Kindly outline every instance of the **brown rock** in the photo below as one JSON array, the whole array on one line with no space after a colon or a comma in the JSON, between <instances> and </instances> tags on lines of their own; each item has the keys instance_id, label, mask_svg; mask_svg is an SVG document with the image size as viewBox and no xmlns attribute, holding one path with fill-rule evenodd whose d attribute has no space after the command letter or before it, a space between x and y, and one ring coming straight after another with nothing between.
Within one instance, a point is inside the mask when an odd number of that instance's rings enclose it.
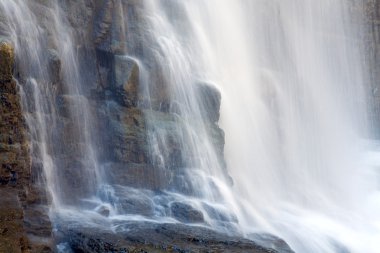
<instances>
[{"instance_id":1,"label":"brown rock","mask_svg":"<svg viewBox=\"0 0 380 253\"><path fill-rule=\"evenodd\" d=\"M117 101L124 106L131 107L136 107L138 102L139 84L139 67L137 62L132 58L122 55L114 55L114 69L115 89L114 91Z\"/></svg>"},{"instance_id":2,"label":"brown rock","mask_svg":"<svg viewBox=\"0 0 380 253\"><path fill-rule=\"evenodd\" d=\"M171 208L172 216L176 218L178 220L182 222L189 223L200 223L204 222L204 217L202 212L196 209L192 206L190 204L179 202L175 202L171 204Z\"/></svg>"},{"instance_id":3,"label":"brown rock","mask_svg":"<svg viewBox=\"0 0 380 253\"><path fill-rule=\"evenodd\" d=\"M12 46L9 43L5 42L0 42L0 83L10 82L13 79L12 75L14 63L14 50Z\"/></svg>"},{"instance_id":4,"label":"brown rock","mask_svg":"<svg viewBox=\"0 0 380 253\"><path fill-rule=\"evenodd\" d=\"M8 43L0 42L0 154L0 252L14 253L35 252L52 252L50 243L51 233L51 227L47 212L42 206L32 205L32 203L41 203L43 198L44 192L39 192L32 186L31 173L31 164L29 144L26 133L27 129L25 123L21 106L21 99L17 85L12 75L14 63L14 51L12 46ZM30 231L40 231L40 234L31 236ZM28 229L32 224L34 229L28 230Z\"/></svg>"},{"instance_id":5,"label":"brown rock","mask_svg":"<svg viewBox=\"0 0 380 253\"><path fill-rule=\"evenodd\" d=\"M21 207L20 203L18 199L18 191L15 189L10 189L0 188L0 197L1 195L0 204L0 252L18 253L27 252L26 247L27 241L25 237L23 226L23 211Z\"/></svg>"}]
</instances>

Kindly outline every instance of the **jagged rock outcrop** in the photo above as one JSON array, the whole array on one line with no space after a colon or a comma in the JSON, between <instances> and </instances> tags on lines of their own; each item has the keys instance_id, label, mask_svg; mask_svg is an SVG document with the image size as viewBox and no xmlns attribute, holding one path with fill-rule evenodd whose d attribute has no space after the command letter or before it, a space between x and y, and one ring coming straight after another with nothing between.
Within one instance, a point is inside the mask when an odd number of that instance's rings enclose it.
<instances>
[{"instance_id":1,"label":"jagged rock outcrop","mask_svg":"<svg viewBox=\"0 0 380 253\"><path fill-rule=\"evenodd\" d=\"M33 173L31 170L31 163L29 149L29 143L27 135L27 127L23 115L21 104L21 99L16 82L13 78L14 54L13 46L6 42L0 42L0 197L0 252L14 253L23 252L51 252L51 246L49 240L51 237L51 227L50 222L43 207L39 205L42 197L37 186L33 184Z\"/></svg>"}]
</instances>

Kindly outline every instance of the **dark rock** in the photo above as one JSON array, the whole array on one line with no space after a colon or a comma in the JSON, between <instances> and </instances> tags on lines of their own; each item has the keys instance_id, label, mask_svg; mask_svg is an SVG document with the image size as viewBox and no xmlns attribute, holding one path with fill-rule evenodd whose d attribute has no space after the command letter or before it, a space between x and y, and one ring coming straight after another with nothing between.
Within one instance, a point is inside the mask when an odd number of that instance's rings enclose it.
<instances>
[{"instance_id":1,"label":"dark rock","mask_svg":"<svg viewBox=\"0 0 380 253\"><path fill-rule=\"evenodd\" d=\"M161 189L162 190L166 188L170 179L169 177L164 177L162 172L160 172L158 168L154 168L152 165L144 163L131 163L109 163L105 165L105 170L111 183L116 184L143 189L157 190Z\"/></svg>"},{"instance_id":2,"label":"dark rock","mask_svg":"<svg viewBox=\"0 0 380 253\"><path fill-rule=\"evenodd\" d=\"M95 22L94 34L95 44L100 44L108 35L111 26L112 20L112 13L114 6L113 1L104 1L103 5L99 8Z\"/></svg>"},{"instance_id":3,"label":"dark rock","mask_svg":"<svg viewBox=\"0 0 380 253\"><path fill-rule=\"evenodd\" d=\"M131 214L147 216L149 217L153 215L153 203L151 199L147 196L146 196L142 193L140 191L134 192L129 191L127 195L122 195L118 196L119 203L121 211L121 213L126 214Z\"/></svg>"},{"instance_id":4,"label":"dark rock","mask_svg":"<svg viewBox=\"0 0 380 253\"><path fill-rule=\"evenodd\" d=\"M50 79L50 83L51 82L54 84L60 83L62 79L61 66L61 61L59 57L57 52L54 50L49 50L48 53L48 62L49 62L48 67L49 69L48 70Z\"/></svg>"},{"instance_id":5,"label":"dark rock","mask_svg":"<svg viewBox=\"0 0 380 253\"><path fill-rule=\"evenodd\" d=\"M99 213L101 215L107 217L110 215L110 211L108 207L104 206L99 206L101 207L98 207L95 211Z\"/></svg>"},{"instance_id":6,"label":"dark rock","mask_svg":"<svg viewBox=\"0 0 380 253\"><path fill-rule=\"evenodd\" d=\"M106 89L110 89L114 81L114 75L113 71L114 67L114 54L111 53L107 51L97 49L95 52L96 56L97 67L98 77L101 88Z\"/></svg>"},{"instance_id":7,"label":"dark rock","mask_svg":"<svg viewBox=\"0 0 380 253\"><path fill-rule=\"evenodd\" d=\"M28 247L28 243L23 227L23 212L22 208L18 199L18 194L17 190L13 189L8 189L0 188L0 193L1 197L0 202L0 231L2 231L0 235L0 252L22 252L22 248L26 249ZM20 245L21 241L23 243Z\"/></svg>"},{"instance_id":8,"label":"dark rock","mask_svg":"<svg viewBox=\"0 0 380 253\"><path fill-rule=\"evenodd\" d=\"M137 62L133 59L127 56L119 55L114 55L114 80L115 90L114 90L116 98L122 105L129 107L136 107L138 102L138 95L139 89L138 91L139 77L139 67Z\"/></svg>"},{"instance_id":9,"label":"dark rock","mask_svg":"<svg viewBox=\"0 0 380 253\"><path fill-rule=\"evenodd\" d=\"M266 248L271 248L277 251L277 252L286 253L293 253L293 252L289 247L285 241L274 236L269 234L252 234L248 237L254 241L259 245Z\"/></svg>"},{"instance_id":10,"label":"dark rock","mask_svg":"<svg viewBox=\"0 0 380 253\"><path fill-rule=\"evenodd\" d=\"M112 1L102 1L102 3L98 5L95 11L94 34L93 34L95 46L99 49L105 50L114 53L125 53L127 47L126 44L126 30L124 16L123 14L124 6L120 0Z\"/></svg>"},{"instance_id":11,"label":"dark rock","mask_svg":"<svg viewBox=\"0 0 380 253\"><path fill-rule=\"evenodd\" d=\"M294 252L285 244L281 251L268 247L262 246L253 241L216 232L206 228L197 226L188 226L181 224L162 224L143 222L125 222L118 225L120 232L116 233L99 228L87 228L81 227L68 229L69 225L61 226L62 240L66 242L74 252L116 252L120 253L125 252L222 252L272 253L281 252ZM274 237L273 237L273 241L283 241Z\"/></svg>"},{"instance_id":12,"label":"dark rock","mask_svg":"<svg viewBox=\"0 0 380 253\"><path fill-rule=\"evenodd\" d=\"M78 101L78 97L77 97L70 95L61 95L56 98L56 107L58 112L61 117L64 117L69 118L72 114L72 108L77 108L81 106L80 102Z\"/></svg>"},{"instance_id":13,"label":"dark rock","mask_svg":"<svg viewBox=\"0 0 380 253\"><path fill-rule=\"evenodd\" d=\"M172 202L170 208L171 206L171 212L173 217L182 222L189 223L200 223L204 222L204 217L202 212L196 209L192 206L190 204L179 202Z\"/></svg>"}]
</instances>

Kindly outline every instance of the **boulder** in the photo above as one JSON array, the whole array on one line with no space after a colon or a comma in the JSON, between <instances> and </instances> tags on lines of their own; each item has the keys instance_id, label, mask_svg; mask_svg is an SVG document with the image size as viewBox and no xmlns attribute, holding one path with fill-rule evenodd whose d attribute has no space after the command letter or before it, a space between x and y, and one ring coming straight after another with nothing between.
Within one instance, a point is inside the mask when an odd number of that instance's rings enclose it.
<instances>
[{"instance_id":1,"label":"boulder","mask_svg":"<svg viewBox=\"0 0 380 253\"><path fill-rule=\"evenodd\" d=\"M200 223L204 222L204 217L202 212L196 209L191 205L186 203L180 202L174 202L170 204L171 210L171 212L173 217L182 222L187 223Z\"/></svg>"},{"instance_id":2,"label":"boulder","mask_svg":"<svg viewBox=\"0 0 380 253\"><path fill-rule=\"evenodd\" d=\"M105 187L98 195L102 201L114 206L119 214L127 214L140 215L149 217L153 217L154 208L154 204L152 198L153 192L148 190L137 189L130 187L118 185L114 185L113 187Z\"/></svg>"},{"instance_id":3,"label":"boulder","mask_svg":"<svg viewBox=\"0 0 380 253\"><path fill-rule=\"evenodd\" d=\"M202 106L204 119L213 123L219 121L220 115L221 98L221 94L219 90L217 89L215 85L206 83L198 83L197 86L197 90L199 102Z\"/></svg>"},{"instance_id":4,"label":"boulder","mask_svg":"<svg viewBox=\"0 0 380 253\"><path fill-rule=\"evenodd\" d=\"M130 194L129 196L120 196L119 198L120 212L124 214L130 214L141 215L145 216L150 217L153 215L153 204L152 200L148 197L143 195L144 194L133 194L135 195Z\"/></svg>"},{"instance_id":5,"label":"boulder","mask_svg":"<svg viewBox=\"0 0 380 253\"><path fill-rule=\"evenodd\" d=\"M110 209L106 206L103 205L97 208L96 209L95 211L101 215L105 217L109 217L110 213Z\"/></svg>"}]
</instances>

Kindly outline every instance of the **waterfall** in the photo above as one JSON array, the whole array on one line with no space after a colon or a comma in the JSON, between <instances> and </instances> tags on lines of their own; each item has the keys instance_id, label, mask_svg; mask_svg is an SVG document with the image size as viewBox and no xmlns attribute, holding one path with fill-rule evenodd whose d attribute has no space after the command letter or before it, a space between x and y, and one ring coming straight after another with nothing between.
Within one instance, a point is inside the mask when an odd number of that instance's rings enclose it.
<instances>
[{"instance_id":1,"label":"waterfall","mask_svg":"<svg viewBox=\"0 0 380 253\"><path fill-rule=\"evenodd\" d=\"M369 81L365 64L361 5L363 1L327 0L196 0L88 1L73 3L69 1L0 0L0 40L6 40L15 46L16 58L15 74L22 98L24 115L28 126L33 170L40 172L40 183L50 197L50 217L57 228L63 223L106 229L116 234L128 231L129 221L178 224L207 228L226 234L257 240L258 234L272 234L284 239L297 253L377 252L380 246L379 152L378 145L370 138L367 89ZM76 6L87 11L80 14Z\"/></svg>"},{"instance_id":2,"label":"waterfall","mask_svg":"<svg viewBox=\"0 0 380 253\"><path fill-rule=\"evenodd\" d=\"M29 128L32 158L32 169L41 171L43 175L40 183L46 186L52 201L52 205L58 209L63 205L72 204L78 201L77 197L84 197L95 190L100 181L100 171L92 140L91 114L87 100L83 93L83 81L80 76L72 32L58 3L54 0L45 6L32 2L2 0L0 4L0 10L5 14L1 27L6 39L12 42L15 47L17 62L17 76L22 76L19 79L26 120ZM67 180L72 180L76 182L76 189L71 189ZM51 23L43 23L42 18L46 19ZM36 15L35 10L42 10Z\"/></svg>"},{"instance_id":3,"label":"waterfall","mask_svg":"<svg viewBox=\"0 0 380 253\"><path fill-rule=\"evenodd\" d=\"M174 76L174 95L180 97L180 101L188 101L186 107L195 110L188 113L196 113L198 104L193 99L194 80L204 80L215 85L222 93L221 127L226 133L226 157L229 171L234 181L234 188L223 192L225 201L238 217L240 231L248 237L255 232L269 232L284 238L298 252L376 252L378 248L379 231L378 222L378 175L376 164L366 161L371 145L364 140L369 136L366 109L366 71L363 62L364 49L360 44L361 32L359 23L361 13L344 1L226 1L147 1L155 40L165 58L165 65ZM204 169L214 168L218 171L218 164L211 162ZM195 141L195 150L202 150L202 145Z\"/></svg>"}]
</instances>

